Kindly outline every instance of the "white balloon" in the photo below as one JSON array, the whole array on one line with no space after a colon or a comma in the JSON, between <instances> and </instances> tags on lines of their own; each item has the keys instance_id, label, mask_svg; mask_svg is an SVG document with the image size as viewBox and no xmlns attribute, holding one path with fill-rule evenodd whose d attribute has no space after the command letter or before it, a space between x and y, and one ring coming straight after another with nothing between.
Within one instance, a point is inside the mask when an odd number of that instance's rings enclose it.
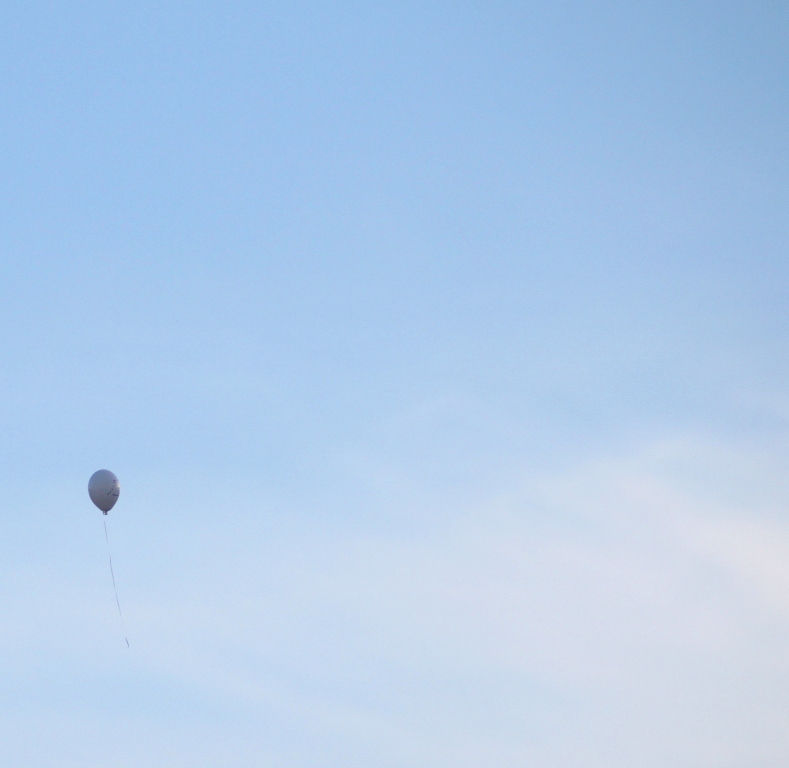
<instances>
[{"instance_id":1,"label":"white balloon","mask_svg":"<svg viewBox=\"0 0 789 768\"><path fill-rule=\"evenodd\" d=\"M115 504L119 496L120 490L118 479L115 474L110 471L105 469L101 469L94 473L89 480L88 489L89 495L94 504L106 515L112 508Z\"/></svg>"}]
</instances>

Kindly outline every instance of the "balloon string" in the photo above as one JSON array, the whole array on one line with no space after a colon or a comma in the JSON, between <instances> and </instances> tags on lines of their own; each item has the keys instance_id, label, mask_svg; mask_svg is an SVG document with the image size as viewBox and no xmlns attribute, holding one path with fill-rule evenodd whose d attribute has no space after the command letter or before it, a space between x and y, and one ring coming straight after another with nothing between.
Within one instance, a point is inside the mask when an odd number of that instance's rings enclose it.
<instances>
[{"instance_id":1,"label":"balloon string","mask_svg":"<svg viewBox=\"0 0 789 768\"><path fill-rule=\"evenodd\" d=\"M118 596L112 563L111 551L109 543L106 523L106 519L103 520L105 533L105 538L107 545L112 581L118 609L125 640L128 648L129 646L129 642L125 630L125 625Z\"/></svg>"}]
</instances>

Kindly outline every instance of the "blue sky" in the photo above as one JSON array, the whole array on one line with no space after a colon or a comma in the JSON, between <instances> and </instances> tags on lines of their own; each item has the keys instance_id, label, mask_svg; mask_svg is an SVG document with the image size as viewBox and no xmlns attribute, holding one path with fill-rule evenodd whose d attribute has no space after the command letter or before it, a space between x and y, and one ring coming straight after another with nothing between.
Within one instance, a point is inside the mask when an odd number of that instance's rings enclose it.
<instances>
[{"instance_id":1,"label":"blue sky","mask_svg":"<svg viewBox=\"0 0 789 768\"><path fill-rule=\"evenodd\" d=\"M787 516L787 252L789 11L780 3L7 3L0 9L0 504L1 752L25 766L125 766L450 767L784 766L789 712L789 520ZM108 521L131 648L127 651L114 608L99 513L88 503L86 480L101 466L117 472L123 492Z\"/></svg>"}]
</instances>

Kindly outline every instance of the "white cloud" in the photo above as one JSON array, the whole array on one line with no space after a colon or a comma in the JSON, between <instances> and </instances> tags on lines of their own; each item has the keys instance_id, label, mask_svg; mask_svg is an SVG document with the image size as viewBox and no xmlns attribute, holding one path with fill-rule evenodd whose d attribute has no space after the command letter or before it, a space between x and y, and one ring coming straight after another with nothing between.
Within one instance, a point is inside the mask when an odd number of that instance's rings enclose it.
<instances>
[{"instance_id":1,"label":"white cloud","mask_svg":"<svg viewBox=\"0 0 789 768\"><path fill-rule=\"evenodd\" d=\"M783 765L789 742L780 725L789 708L786 649L789 637L789 527L777 514L784 486L776 453L732 452L698 440L656 444L634 456L600 460L549 478L524 478L520 487L464 514L439 532L406 536L297 536L279 541L253 579L267 595L256 609L252 591L244 603L214 604L205 622L232 647L244 646L245 671L228 660L229 679L243 680L244 697L267 686L270 707L290 696L290 713L323 739L364 746L365 758L349 764L435 765L656 766Z\"/></svg>"}]
</instances>

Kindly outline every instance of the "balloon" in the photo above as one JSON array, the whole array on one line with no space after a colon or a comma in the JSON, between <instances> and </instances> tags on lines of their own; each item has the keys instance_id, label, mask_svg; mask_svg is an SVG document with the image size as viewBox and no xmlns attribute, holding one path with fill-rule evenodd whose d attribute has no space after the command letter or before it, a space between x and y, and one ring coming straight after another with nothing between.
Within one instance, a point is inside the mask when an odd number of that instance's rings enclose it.
<instances>
[{"instance_id":1,"label":"balloon","mask_svg":"<svg viewBox=\"0 0 789 768\"><path fill-rule=\"evenodd\" d=\"M118 480L114 473L105 469L101 469L94 473L89 480L88 489L89 495L94 504L106 515L110 511L117 501L120 492L120 488Z\"/></svg>"}]
</instances>

